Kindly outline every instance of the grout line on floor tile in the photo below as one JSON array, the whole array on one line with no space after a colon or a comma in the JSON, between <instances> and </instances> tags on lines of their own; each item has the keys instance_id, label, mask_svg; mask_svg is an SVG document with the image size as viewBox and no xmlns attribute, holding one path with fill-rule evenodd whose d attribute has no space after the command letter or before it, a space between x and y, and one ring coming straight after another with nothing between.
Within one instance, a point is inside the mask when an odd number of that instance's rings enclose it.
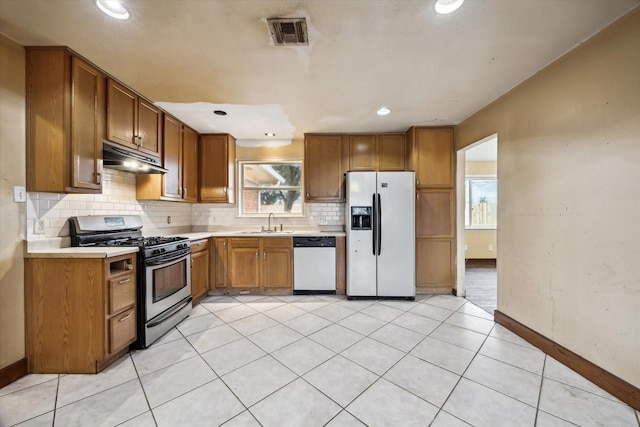
<instances>
[{"instance_id":1,"label":"grout line on floor tile","mask_svg":"<svg viewBox=\"0 0 640 427\"><path fill-rule=\"evenodd\" d=\"M459 385L462 379L462 378L469 379L464 377L465 374L475 359L478 355L480 350L488 338L488 333L483 341L483 342L478 348L473 357L469 362L464 370L459 376L458 380L439 408L434 419L435 420L446 404L451 396ZM437 339L436 337L432 339ZM462 420L465 422L467 421Z\"/></svg>"},{"instance_id":2,"label":"grout line on floor tile","mask_svg":"<svg viewBox=\"0 0 640 427\"><path fill-rule=\"evenodd\" d=\"M547 360L547 356L546 353L543 362L541 377L540 386L538 392L538 397L536 403L536 412L534 420L534 425L536 425L537 424L538 416L540 409L539 409L542 391L543 383L545 378L544 375Z\"/></svg>"},{"instance_id":3,"label":"grout line on floor tile","mask_svg":"<svg viewBox=\"0 0 640 427\"><path fill-rule=\"evenodd\" d=\"M155 424L157 426L158 424L152 409L145 389L142 383L140 375L131 355L131 353L129 353L129 357L136 373L137 378L144 396L146 402Z\"/></svg>"}]
</instances>

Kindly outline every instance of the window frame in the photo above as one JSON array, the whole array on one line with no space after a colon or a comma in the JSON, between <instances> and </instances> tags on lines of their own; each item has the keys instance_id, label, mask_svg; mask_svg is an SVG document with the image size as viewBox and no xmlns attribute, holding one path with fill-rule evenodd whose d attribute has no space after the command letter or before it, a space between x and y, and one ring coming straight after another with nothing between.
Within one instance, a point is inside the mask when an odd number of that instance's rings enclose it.
<instances>
[{"instance_id":1,"label":"window frame","mask_svg":"<svg viewBox=\"0 0 640 427\"><path fill-rule=\"evenodd\" d=\"M497 186L498 182L497 175L467 175L465 178L465 185L464 189L465 193L465 199L464 226L465 230L497 230L498 225L497 212L496 213L496 225L472 225L472 217L473 213L470 204L473 197L471 183L473 181L495 181ZM496 201L498 196L496 191ZM497 207L497 200L496 202L496 209ZM467 211L467 205L469 208Z\"/></svg>"},{"instance_id":2,"label":"window frame","mask_svg":"<svg viewBox=\"0 0 640 427\"><path fill-rule=\"evenodd\" d=\"M306 217L306 205L304 201L304 165L303 160L239 160L236 165L238 173L237 215L238 218L265 218L269 216L269 212L247 213L243 212L244 208L244 190L255 190L260 191L269 190L269 187L244 186L244 165L270 165L293 164L300 166L300 186L285 186L271 188L281 190L300 190L300 213L273 213L279 218L297 218Z\"/></svg>"}]
</instances>

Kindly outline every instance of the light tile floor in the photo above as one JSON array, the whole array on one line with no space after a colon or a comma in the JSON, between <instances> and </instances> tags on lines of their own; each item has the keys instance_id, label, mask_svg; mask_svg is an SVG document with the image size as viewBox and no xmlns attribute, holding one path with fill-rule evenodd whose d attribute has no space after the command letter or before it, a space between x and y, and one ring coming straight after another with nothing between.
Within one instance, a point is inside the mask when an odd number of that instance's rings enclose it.
<instances>
[{"instance_id":1,"label":"light tile floor","mask_svg":"<svg viewBox=\"0 0 640 427\"><path fill-rule=\"evenodd\" d=\"M373 300L348 301L339 296L262 296L209 296L196 307L190 317L148 349L129 353L98 375L29 375L0 390L0 426L218 426L465 426L640 426L640 414L494 322L489 314L463 299L450 296L420 296L417 301Z\"/></svg>"}]
</instances>

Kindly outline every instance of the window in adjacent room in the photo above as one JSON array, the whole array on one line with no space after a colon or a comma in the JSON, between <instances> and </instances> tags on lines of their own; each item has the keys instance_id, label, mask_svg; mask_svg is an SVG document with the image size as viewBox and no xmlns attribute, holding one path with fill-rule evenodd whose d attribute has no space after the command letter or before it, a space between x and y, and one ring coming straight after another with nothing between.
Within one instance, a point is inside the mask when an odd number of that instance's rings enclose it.
<instances>
[{"instance_id":1,"label":"window in adjacent room","mask_svg":"<svg viewBox=\"0 0 640 427\"><path fill-rule=\"evenodd\" d=\"M497 179L485 177L479 178L467 177L465 181L465 228L495 229L497 226Z\"/></svg>"},{"instance_id":2,"label":"window in adjacent room","mask_svg":"<svg viewBox=\"0 0 640 427\"><path fill-rule=\"evenodd\" d=\"M278 216L302 216L304 212L302 198L302 162L239 162L239 180L241 184L239 194L239 216L268 216L271 212Z\"/></svg>"}]
</instances>

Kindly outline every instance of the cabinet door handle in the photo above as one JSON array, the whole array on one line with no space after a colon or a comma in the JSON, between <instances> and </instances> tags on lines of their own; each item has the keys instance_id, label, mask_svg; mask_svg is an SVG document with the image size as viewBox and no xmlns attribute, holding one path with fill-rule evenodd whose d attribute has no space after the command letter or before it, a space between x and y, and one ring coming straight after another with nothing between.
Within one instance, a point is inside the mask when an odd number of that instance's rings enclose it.
<instances>
[{"instance_id":1,"label":"cabinet door handle","mask_svg":"<svg viewBox=\"0 0 640 427\"><path fill-rule=\"evenodd\" d=\"M267 258L267 253L265 252L263 252L263 259L266 260Z\"/></svg>"},{"instance_id":2,"label":"cabinet door handle","mask_svg":"<svg viewBox=\"0 0 640 427\"><path fill-rule=\"evenodd\" d=\"M256 259L258 259L258 251L256 251L255 255L256 253Z\"/></svg>"},{"instance_id":3,"label":"cabinet door handle","mask_svg":"<svg viewBox=\"0 0 640 427\"><path fill-rule=\"evenodd\" d=\"M226 239L223 243L223 247L226 248L227 244Z\"/></svg>"},{"instance_id":4,"label":"cabinet door handle","mask_svg":"<svg viewBox=\"0 0 640 427\"><path fill-rule=\"evenodd\" d=\"M187 195L187 188L185 187L183 187L183 197L185 197L186 199Z\"/></svg>"},{"instance_id":5,"label":"cabinet door handle","mask_svg":"<svg viewBox=\"0 0 640 427\"><path fill-rule=\"evenodd\" d=\"M307 192L306 195L307 198L309 198L309 192Z\"/></svg>"},{"instance_id":6,"label":"cabinet door handle","mask_svg":"<svg viewBox=\"0 0 640 427\"><path fill-rule=\"evenodd\" d=\"M132 310L131 312L130 312L125 316L124 317L119 319L119 322L122 322L126 320L132 316L133 312Z\"/></svg>"},{"instance_id":7,"label":"cabinet door handle","mask_svg":"<svg viewBox=\"0 0 640 427\"><path fill-rule=\"evenodd\" d=\"M131 270L133 269L133 265L131 264L127 264L126 267L127 270Z\"/></svg>"},{"instance_id":8,"label":"cabinet door handle","mask_svg":"<svg viewBox=\"0 0 640 427\"><path fill-rule=\"evenodd\" d=\"M197 246L201 246L205 243L204 242L200 242L195 245Z\"/></svg>"},{"instance_id":9,"label":"cabinet door handle","mask_svg":"<svg viewBox=\"0 0 640 427\"><path fill-rule=\"evenodd\" d=\"M223 191L226 196L227 192L227 188L225 187L224 189L223 187Z\"/></svg>"},{"instance_id":10,"label":"cabinet door handle","mask_svg":"<svg viewBox=\"0 0 640 427\"><path fill-rule=\"evenodd\" d=\"M101 184L101 173L97 173L96 176L96 182L97 184Z\"/></svg>"},{"instance_id":11,"label":"cabinet door handle","mask_svg":"<svg viewBox=\"0 0 640 427\"><path fill-rule=\"evenodd\" d=\"M117 283L119 284L122 284L127 283L131 281L131 278L127 278L125 279L121 280Z\"/></svg>"}]
</instances>

